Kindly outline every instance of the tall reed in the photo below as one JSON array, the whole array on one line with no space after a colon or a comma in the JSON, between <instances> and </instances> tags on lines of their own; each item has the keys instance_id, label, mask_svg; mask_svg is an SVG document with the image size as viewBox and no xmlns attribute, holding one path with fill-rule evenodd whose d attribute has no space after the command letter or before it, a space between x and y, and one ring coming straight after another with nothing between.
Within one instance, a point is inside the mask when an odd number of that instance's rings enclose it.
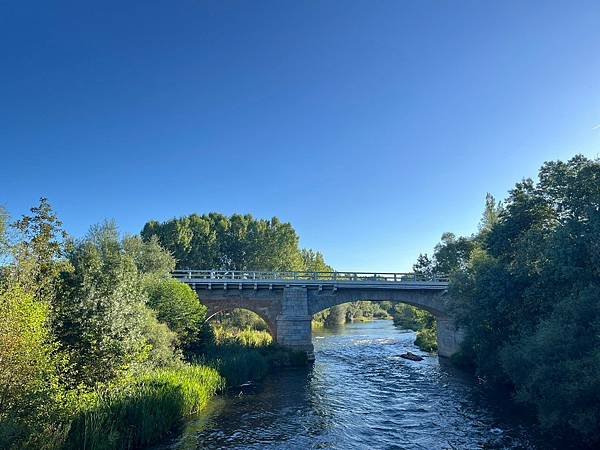
<instances>
[{"instance_id":1,"label":"tall reed","mask_svg":"<svg viewBox=\"0 0 600 450\"><path fill-rule=\"evenodd\" d=\"M72 423L65 448L93 450L141 448L159 440L183 418L195 414L205 407L210 398L224 386L224 380L215 369L202 366L187 366L178 369L158 370L117 386L112 386L81 397L79 411Z\"/></svg>"}]
</instances>

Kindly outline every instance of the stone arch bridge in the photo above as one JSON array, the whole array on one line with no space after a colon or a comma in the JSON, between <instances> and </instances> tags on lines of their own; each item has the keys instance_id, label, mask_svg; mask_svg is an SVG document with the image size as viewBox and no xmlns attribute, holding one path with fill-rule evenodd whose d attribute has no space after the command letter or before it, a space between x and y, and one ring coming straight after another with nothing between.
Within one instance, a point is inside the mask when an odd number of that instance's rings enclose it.
<instances>
[{"instance_id":1,"label":"stone arch bridge","mask_svg":"<svg viewBox=\"0 0 600 450\"><path fill-rule=\"evenodd\" d=\"M220 271L212 270L177 270L172 275L194 289L208 309L209 317L219 312L240 308L252 311L265 320L275 341L281 345L296 350L306 351L310 359L314 356L311 338L311 322L313 315L327 308L344 303L365 300L402 302L425 310L433 314L437 322L438 356L448 357L458 351L463 335L448 313L449 298L447 294L448 279L440 276L427 277L406 273L311 272Z\"/></svg>"}]
</instances>

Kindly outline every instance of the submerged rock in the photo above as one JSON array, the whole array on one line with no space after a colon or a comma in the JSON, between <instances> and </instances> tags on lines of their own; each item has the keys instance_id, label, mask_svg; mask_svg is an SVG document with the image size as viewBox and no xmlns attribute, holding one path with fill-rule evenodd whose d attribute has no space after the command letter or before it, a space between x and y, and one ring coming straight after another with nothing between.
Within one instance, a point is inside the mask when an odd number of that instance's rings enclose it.
<instances>
[{"instance_id":1,"label":"submerged rock","mask_svg":"<svg viewBox=\"0 0 600 450\"><path fill-rule=\"evenodd\" d=\"M414 361L422 361L424 358L413 353L409 351L408 352L400 355L402 358Z\"/></svg>"}]
</instances>

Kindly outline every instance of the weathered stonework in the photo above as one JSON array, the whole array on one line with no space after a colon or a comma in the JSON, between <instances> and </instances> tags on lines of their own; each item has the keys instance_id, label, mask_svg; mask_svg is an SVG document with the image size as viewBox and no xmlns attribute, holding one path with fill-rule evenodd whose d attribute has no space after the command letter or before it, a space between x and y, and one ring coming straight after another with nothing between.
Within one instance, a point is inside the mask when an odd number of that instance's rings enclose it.
<instances>
[{"instance_id":1,"label":"weathered stonework","mask_svg":"<svg viewBox=\"0 0 600 450\"><path fill-rule=\"evenodd\" d=\"M295 350L305 351L310 359L314 359L314 349L311 337L311 327L312 315L309 315L307 289L299 287L289 287L283 289L281 313L277 317L277 342L283 346Z\"/></svg>"},{"instance_id":2,"label":"weathered stonework","mask_svg":"<svg viewBox=\"0 0 600 450\"><path fill-rule=\"evenodd\" d=\"M441 316L436 317L437 329L437 333L438 355L444 357L450 357L460 350L460 346L464 338L464 333L462 330L458 329L453 319L446 317Z\"/></svg>"},{"instance_id":3,"label":"weathered stonework","mask_svg":"<svg viewBox=\"0 0 600 450\"><path fill-rule=\"evenodd\" d=\"M238 286L233 284L226 289L196 289L201 301L208 307L209 316L218 312L240 308L255 312L265 320L275 341L288 348L307 352L310 359L315 355L311 339L311 321L313 315L327 308L344 303L363 300L378 301L399 301L423 309L433 314L437 320L438 340L438 356L449 357L459 350L463 337L463 332L457 328L453 320L448 315L447 305L451 301L444 291L413 288L403 290L399 289L370 289L352 288L320 289L315 287L295 286L263 289Z\"/></svg>"}]
</instances>

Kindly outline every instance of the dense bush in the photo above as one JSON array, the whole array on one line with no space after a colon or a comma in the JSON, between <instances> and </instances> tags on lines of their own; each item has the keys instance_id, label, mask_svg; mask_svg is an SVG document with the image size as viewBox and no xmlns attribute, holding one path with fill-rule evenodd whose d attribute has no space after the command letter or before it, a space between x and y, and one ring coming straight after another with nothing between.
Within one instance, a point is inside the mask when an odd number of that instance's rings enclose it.
<instances>
[{"instance_id":1,"label":"dense bush","mask_svg":"<svg viewBox=\"0 0 600 450\"><path fill-rule=\"evenodd\" d=\"M170 329L167 324L160 322L156 317L156 313L149 308L144 308L143 313L143 318L142 333L146 341L146 354L142 358L144 361L142 368L149 369L171 367L176 367L180 365L182 356L179 345L177 334Z\"/></svg>"},{"instance_id":2,"label":"dense bush","mask_svg":"<svg viewBox=\"0 0 600 450\"><path fill-rule=\"evenodd\" d=\"M260 380L273 368L307 365L306 353L285 349L273 343L272 338L267 332L248 329L242 330L228 329L216 326L215 333L215 344L207 348L198 360L199 363L208 365L215 368L226 380L228 386L238 386L247 382Z\"/></svg>"},{"instance_id":3,"label":"dense bush","mask_svg":"<svg viewBox=\"0 0 600 450\"><path fill-rule=\"evenodd\" d=\"M437 351L437 332L435 319L433 315L424 310L405 304L399 303L394 305L390 312L393 318L394 324L399 327L409 329L417 332L414 344L425 351L430 352Z\"/></svg>"},{"instance_id":4,"label":"dense bush","mask_svg":"<svg viewBox=\"0 0 600 450\"><path fill-rule=\"evenodd\" d=\"M171 278L153 277L146 280L146 289L148 296L148 305L157 313L157 318L177 334L181 348L188 353L197 353L201 351L202 347L208 343L210 336L208 328L204 323L206 319L207 308L201 304L195 292L187 285L177 280Z\"/></svg>"},{"instance_id":5,"label":"dense bush","mask_svg":"<svg viewBox=\"0 0 600 450\"><path fill-rule=\"evenodd\" d=\"M557 304L548 318L541 321L534 333L523 337L516 342L503 347L500 357L502 366L517 389L517 399L537 406L540 420L544 428L551 429L558 434L567 435L573 431L591 441L598 440L600 421L600 389L598 377L600 373L600 345L598 337L600 333L600 286L593 286L574 293Z\"/></svg>"},{"instance_id":6,"label":"dense bush","mask_svg":"<svg viewBox=\"0 0 600 450\"><path fill-rule=\"evenodd\" d=\"M434 352L438 350L437 341L437 332L436 328L435 323L431 327L426 327L416 332L416 338L414 343L421 349L428 352Z\"/></svg>"},{"instance_id":7,"label":"dense bush","mask_svg":"<svg viewBox=\"0 0 600 450\"><path fill-rule=\"evenodd\" d=\"M479 234L470 239L474 246L464 264L452 276L450 293L455 302L455 313L468 334L462 355L471 359L481 377L514 386L517 399L535 407L543 427L555 434L597 443L600 439L600 340L600 161L578 156L567 162L552 162L544 164L540 170L539 181L525 180L516 185L503 205L482 228Z\"/></svg>"},{"instance_id":8,"label":"dense bush","mask_svg":"<svg viewBox=\"0 0 600 450\"><path fill-rule=\"evenodd\" d=\"M58 339L71 356L74 367L72 374L75 382L92 386L98 382L107 382L131 370L137 365L143 363L148 355L147 341L144 335L144 327L146 295L143 288L141 277L132 258L124 252L115 225L108 223L102 226L93 228L88 236L73 247L68 256L74 270L63 274L64 284L56 300L54 326Z\"/></svg>"},{"instance_id":9,"label":"dense bush","mask_svg":"<svg viewBox=\"0 0 600 450\"><path fill-rule=\"evenodd\" d=\"M56 357L56 346L53 342L48 325L48 305L35 300L32 294L25 292L20 286L11 286L0 290L0 448L23 447L45 447L44 441L52 441L59 430L51 424L54 414L59 414L58 398L60 394L58 383L59 361Z\"/></svg>"}]
</instances>

